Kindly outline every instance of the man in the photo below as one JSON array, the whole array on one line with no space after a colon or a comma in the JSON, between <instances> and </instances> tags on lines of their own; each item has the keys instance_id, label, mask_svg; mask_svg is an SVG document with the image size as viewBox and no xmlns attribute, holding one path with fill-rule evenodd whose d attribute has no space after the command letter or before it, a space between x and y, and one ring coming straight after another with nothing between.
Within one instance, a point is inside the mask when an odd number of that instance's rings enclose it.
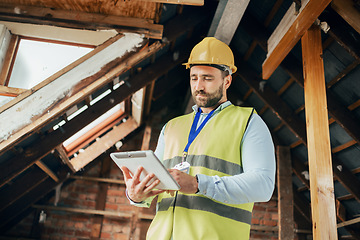
<instances>
[{"instance_id":1,"label":"man","mask_svg":"<svg viewBox=\"0 0 360 240\"><path fill-rule=\"evenodd\" d=\"M193 98L196 104L193 108L194 112L171 120L164 127L160 135L155 153L163 162L180 186L180 190L176 192L165 192L161 190L156 190L157 180L149 184L150 180L155 179L153 174L148 174L143 181L139 182L139 175L143 170L141 166L132 177L128 169L122 168L127 188L127 195L132 204L140 206L148 206L153 196L158 195L157 213L147 233L147 238L159 240L180 239L249 239L251 219L251 214L254 202L268 201L271 197L274 189L275 165L274 146L268 129L260 117L255 113L253 108L236 107L228 101L226 92L232 81L232 75L237 69L234 64L234 58L231 49L224 43L212 37L207 37L193 48L186 67L190 69L190 85ZM189 166L188 172L177 170L179 166Z\"/></svg>"}]
</instances>

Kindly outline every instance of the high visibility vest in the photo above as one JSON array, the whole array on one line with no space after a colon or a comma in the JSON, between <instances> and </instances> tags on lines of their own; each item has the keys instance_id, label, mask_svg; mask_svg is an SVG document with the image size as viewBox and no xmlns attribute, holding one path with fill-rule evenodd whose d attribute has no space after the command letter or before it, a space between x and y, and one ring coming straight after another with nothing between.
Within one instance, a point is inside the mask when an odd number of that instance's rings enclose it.
<instances>
[{"instance_id":1,"label":"high visibility vest","mask_svg":"<svg viewBox=\"0 0 360 240\"><path fill-rule=\"evenodd\" d=\"M254 203L236 204L230 204L224 203L211 199L200 194L184 194L177 191L174 197L165 193L158 195L157 213L150 226L147 235L147 239L156 240L168 240L172 238L175 240L184 239L188 240L211 239L227 240L232 239L249 239L252 210ZM211 119L201 131L189 148L188 152L187 161L191 164L189 174L193 176L197 174L203 174L211 176L230 176L242 173L242 166L240 149L241 141L251 115L254 112L253 108L244 108L231 105L224 109ZM181 162L183 151L187 143L189 133L195 114L191 113L174 119L169 121L165 129L165 140L164 163L167 168L171 168Z\"/></svg>"}]
</instances>

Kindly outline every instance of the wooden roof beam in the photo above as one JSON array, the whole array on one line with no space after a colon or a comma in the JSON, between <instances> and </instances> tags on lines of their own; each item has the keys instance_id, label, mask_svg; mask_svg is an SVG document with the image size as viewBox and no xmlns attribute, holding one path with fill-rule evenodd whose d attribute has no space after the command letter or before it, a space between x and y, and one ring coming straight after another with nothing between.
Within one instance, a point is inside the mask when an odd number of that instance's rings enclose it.
<instances>
[{"instance_id":1,"label":"wooden roof beam","mask_svg":"<svg viewBox=\"0 0 360 240\"><path fill-rule=\"evenodd\" d=\"M16 5L10 5L2 3L0 5L0 20L12 22L16 22L56 26L61 27L93 30L108 29L112 29L129 32L135 32L141 34L145 34L148 38L161 39L163 31L163 26L159 24L154 24L152 20L137 18L125 17L95 13L91 13L79 11L72 11L50 8Z\"/></svg>"},{"instance_id":2,"label":"wooden roof beam","mask_svg":"<svg viewBox=\"0 0 360 240\"><path fill-rule=\"evenodd\" d=\"M213 36L229 45L239 24L246 9L248 5L250 0L220 0L207 36Z\"/></svg>"},{"instance_id":3,"label":"wooden roof beam","mask_svg":"<svg viewBox=\"0 0 360 240\"><path fill-rule=\"evenodd\" d=\"M268 53L267 57L264 62L262 67L263 71L262 75L263 79L268 79L300 39L305 32L315 21L331 1L332 0L306 0L302 1L302 5L300 9L297 9L296 3L293 3L275 30L268 40Z\"/></svg>"},{"instance_id":4,"label":"wooden roof beam","mask_svg":"<svg viewBox=\"0 0 360 240\"><path fill-rule=\"evenodd\" d=\"M11 203L11 205L0 212L0 231L3 232L10 228L6 225L8 224L26 209L39 200L47 193L51 191L55 187L60 183L54 181L49 177L40 183L30 191L25 193L22 197ZM59 182L63 182L68 176L68 167L64 165L58 172Z\"/></svg>"},{"instance_id":5,"label":"wooden roof beam","mask_svg":"<svg viewBox=\"0 0 360 240\"><path fill-rule=\"evenodd\" d=\"M85 151L80 153L74 158L70 161L76 171L78 171L84 167L92 161L114 145L118 141L125 137L133 131L139 126L133 118L129 118L126 122L123 123L118 126L114 126L112 130L107 133L97 141L85 149Z\"/></svg>"},{"instance_id":6,"label":"wooden roof beam","mask_svg":"<svg viewBox=\"0 0 360 240\"><path fill-rule=\"evenodd\" d=\"M354 1L350 0L333 0L331 4L331 7L340 15L359 33L360 33L360 17L359 10L355 8Z\"/></svg>"},{"instance_id":7,"label":"wooden roof beam","mask_svg":"<svg viewBox=\"0 0 360 240\"><path fill-rule=\"evenodd\" d=\"M256 94L270 107L285 124L294 134L296 136L306 145L307 144L305 123L296 115L293 115L290 107L272 90L267 86L265 86L264 91L260 91L259 86L260 80L255 72L251 68L247 63L243 62L244 63L239 64L239 70L234 74L235 76L239 75L247 83L249 87L253 89ZM336 156L332 155L332 159L334 175L350 193L354 195L354 196L360 202L360 181L352 174L350 170L337 159ZM340 165L342 166L341 171L336 167Z\"/></svg>"},{"instance_id":8,"label":"wooden roof beam","mask_svg":"<svg viewBox=\"0 0 360 240\"><path fill-rule=\"evenodd\" d=\"M2 86L0 84L0 96L16 97L22 93L26 91L27 91L27 89L17 88Z\"/></svg>"},{"instance_id":9,"label":"wooden roof beam","mask_svg":"<svg viewBox=\"0 0 360 240\"><path fill-rule=\"evenodd\" d=\"M328 109L329 113L346 132L354 139L360 144L360 126L358 123L357 119L351 111L341 104L337 97L334 95L330 89L327 89L327 97ZM244 19L247 24L240 25L245 28L248 33L253 37L264 50L266 50L267 46L265 41L268 37L267 31L254 17L249 14L245 14ZM290 54L282 61L281 66L301 87L304 87L303 75L302 70L301 63L291 54ZM355 46L350 49L356 50ZM352 45L355 45L355 42L351 42ZM337 29L341 27L340 26L335 28ZM333 31L336 31L333 27Z\"/></svg>"},{"instance_id":10,"label":"wooden roof beam","mask_svg":"<svg viewBox=\"0 0 360 240\"><path fill-rule=\"evenodd\" d=\"M152 2L163 3L172 4L189 5L201 6L204 5L204 0L133 0L136 1Z\"/></svg>"}]
</instances>

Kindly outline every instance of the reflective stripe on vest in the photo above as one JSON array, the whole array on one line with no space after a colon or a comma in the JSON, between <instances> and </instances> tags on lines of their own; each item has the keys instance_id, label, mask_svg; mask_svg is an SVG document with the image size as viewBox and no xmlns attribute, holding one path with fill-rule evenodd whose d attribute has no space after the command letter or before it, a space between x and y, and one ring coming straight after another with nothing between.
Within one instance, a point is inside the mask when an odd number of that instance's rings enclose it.
<instances>
[{"instance_id":1,"label":"reflective stripe on vest","mask_svg":"<svg viewBox=\"0 0 360 240\"><path fill-rule=\"evenodd\" d=\"M174 240L181 239L249 239L251 219L251 212L253 207L253 203L241 204L230 204L222 203L200 195L190 194L183 194L178 192L175 198L165 193L158 196L158 211L148 231L147 239L164 239L169 240L172 235ZM189 174L193 176L197 174L204 174L210 176L230 176L242 173L240 146L248 121L253 111L253 108L241 108L230 105L213 117L202 130L189 148L187 160L191 165ZM182 152L186 144L189 131L194 117L194 113L171 120L167 125L165 129L165 142L164 163L167 168L171 168L181 161Z\"/></svg>"}]
</instances>

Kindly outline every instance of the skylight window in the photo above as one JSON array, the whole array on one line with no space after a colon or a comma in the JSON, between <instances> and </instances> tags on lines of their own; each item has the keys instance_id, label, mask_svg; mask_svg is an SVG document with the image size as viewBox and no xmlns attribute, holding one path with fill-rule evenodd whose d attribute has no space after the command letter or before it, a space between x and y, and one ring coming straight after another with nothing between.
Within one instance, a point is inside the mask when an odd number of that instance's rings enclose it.
<instances>
[{"instance_id":1,"label":"skylight window","mask_svg":"<svg viewBox=\"0 0 360 240\"><path fill-rule=\"evenodd\" d=\"M9 82L9 87L29 89L36 85L81 57L93 50L92 48L88 48L70 45L38 41L26 39L21 39L19 45L14 65Z\"/></svg>"}]
</instances>

